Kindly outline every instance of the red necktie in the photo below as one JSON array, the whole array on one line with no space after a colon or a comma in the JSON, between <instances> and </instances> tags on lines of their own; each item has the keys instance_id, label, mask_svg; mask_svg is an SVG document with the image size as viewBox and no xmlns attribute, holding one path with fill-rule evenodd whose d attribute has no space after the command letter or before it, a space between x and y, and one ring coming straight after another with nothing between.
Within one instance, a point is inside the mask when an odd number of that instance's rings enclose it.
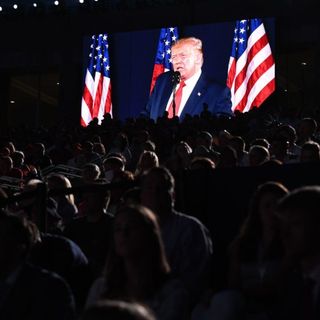
<instances>
[{"instance_id":1,"label":"red necktie","mask_svg":"<svg viewBox=\"0 0 320 320\"><path fill-rule=\"evenodd\" d=\"M182 92L184 85L185 87L185 82L183 81L181 81L179 87L176 92L175 99L175 105L176 103L175 110L175 115L178 115L178 113L181 101L182 96ZM173 101L172 101L168 109L168 118L172 118L173 116Z\"/></svg>"}]
</instances>

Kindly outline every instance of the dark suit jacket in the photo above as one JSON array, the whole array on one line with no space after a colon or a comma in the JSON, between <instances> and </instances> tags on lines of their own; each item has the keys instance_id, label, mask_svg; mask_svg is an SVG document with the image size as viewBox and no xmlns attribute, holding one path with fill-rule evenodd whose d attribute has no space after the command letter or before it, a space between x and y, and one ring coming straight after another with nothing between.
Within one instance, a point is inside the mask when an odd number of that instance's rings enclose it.
<instances>
[{"instance_id":1,"label":"dark suit jacket","mask_svg":"<svg viewBox=\"0 0 320 320\"><path fill-rule=\"evenodd\" d=\"M56 274L38 268L31 265L25 264L22 268L13 286L4 298L0 307L0 319L7 320L71 320L75 319L75 308L73 296L69 287L63 279Z\"/></svg>"},{"instance_id":2,"label":"dark suit jacket","mask_svg":"<svg viewBox=\"0 0 320 320\"><path fill-rule=\"evenodd\" d=\"M229 88L227 87L207 79L203 72L202 73L184 108L179 118L183 119L186 114L190 114L192 116L200 114L203 110L204 103L208 105L208 110L214 114L219 114L219 113L232 115L231 106L231 93ZM172 71L169 71L162 74L158 77L154 88L151 94L146 107L146 114L151 118L155 120L159 117L162 117L166 109L167 104L173 88L172 75Z\"/></svg>"}]
</instances>

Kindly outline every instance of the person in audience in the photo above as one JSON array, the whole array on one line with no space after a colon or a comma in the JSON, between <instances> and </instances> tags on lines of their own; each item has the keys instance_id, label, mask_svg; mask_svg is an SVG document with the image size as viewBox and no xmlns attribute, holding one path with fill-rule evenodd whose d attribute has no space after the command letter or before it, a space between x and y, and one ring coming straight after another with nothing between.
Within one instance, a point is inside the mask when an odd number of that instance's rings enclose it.
<instances>
[{"instance_id":1,"label":"person in audience","mask_svg":"<svg viewBox=\"0 0 320 320\"><path fill-rule=\"evenodd\" d=\"M101 175L101 171L98 165L93 163L89 163L85 165L84 166L82 169L82 179L84 183L92 183L97 182Z\"/></svg>"},{"instance_id":2,"label":"person in audience","mask_svg":"<svg viewBox=\"0 0 320 320\"><path fill-rule=\"evenodd\" d=\"M69 286L63 278L54 273L36 267L26 262L32 245L32 234L30 230L28 222L25 218L9 214L0 215L0 318L2 319L49 320L75 320L75 305L73 295Z\"/></svg>"},{"instance_id":3,"label":"person in audience","mask_svg":"<svg viewBox=\"0 0 320 320\"><path fill-rule=\"evenodd\" d=\"M197 134L196 139L196 144L194 149L193 150L192 157L200 156L204 156L209 157L216 163L218 162L220 154L213 147L213 138L212 134L207 131L202 130Z\"/></svg>"},{"instance_id":4,"label":"person in audience","mask_svg":"<svg viewBox=\"0 0 320 320\"><path fill-rule=\"evenodd\" d=\"M159 161L158 157L156 153L152 151L144 151L141 155L137 164L135 175L136 179L140 179L138 178L150 169L154 167L158 167L159 165Z\"/></svg>"},{"instance_id":5,"label":"person in audience","mask_svg":"<svg viewBox=\"0 0 320 320\"><path fill-rule=\"evenodd\" d=\"M237 154L237 160L238 166L242 167L245 166L249 166L249 155L247 150L246 152L246 144L244 139L240 136L234 136L230 138L228 144L229 146L233 147Z\"/></svg>"},{"instance_id":6,"label":"person in audience","mask_svg":"<svg viewBox=\"0 0 320 320\"><path fill-rule=\"evenodd\" d=\"M174 176L178 175L183 172L190 167L190 162L192 158L192 149L189 144L185 141L182 140L177 143L173 148L172 155L167 158L165 162L165 165L170 171Z\"/></svg>"},{"instance_id":7,"label":"person in audience","mask_svg":"<svg viewBox=\"0 0 320 320\"><path fill-rule=\"evenodd\" d=\"M114 153L119 153L125 158L125 162L128 163L130 163L132 156L131 152L129 148L129 140L127 134L124 133L124 132L121 132L117 133L112 142L112 144L110 150L108 151L108 155Z\"/></svg>"},{"instance_id":8,"label":"person in audience","mask_svg":"<svg viewBox=\"0 0 320 320\"><path fill-rule=\"evenodd\" d=\"M310 141L315 141L315 136L318 128L318 124L316 120L314 118L306 117L302 119L298 122L297 129L297 145L301 146L306 142L312 140Z\"/></svg>"},{"instance_id":9,"label":"person in audience","mask_svg":"<svg viewBox=\"0 0 320 320\"><path fill-rule=\"evenodd\" d=\"M113 300L100 300L89 307L85 310L80 320L104 320L108 319L117 320L156 320L156 319L152 311L144 305L136 302L129 302Z\"/></svg>"},{"instance_id":10,"label":"person in audience","mask_svg":"<svg viewBox=\"0 0 320 320\"><path fill-rule=\"evenodd\" d=\"M236 150L232 147L228 145L224 145L226 146L222 146L219 150L220 154L218 163L217 164L217 168L235 168L238 164L237 154Z\"/></svg>"},{"instance_id":11,"label":"person in audience","mask_svg":"<svg viewBox=\"0 0 320 320\"><path fill-rule=\"evenodd\" d=\"M103 267L109 248L111 229L113 218L111 214L107 210L110 200L110 191L101 184L97 183L94 185L90 184L90 188L83 193L83 214L70 222L65 228L63 232L63 235L77 243L88 259L92 277L99 275Z\"/></svg>"},{"instance_id":12,"label":"person in audience","mask_svg":"<svg viewBox=\"0 0 320 320\"><path fill-rule=\"evenodd\" d=\"M320 147L319 143L313 141L309 141L307 142L306 142L302 145L300 155L300 163L313 162L319 162L320 160Z\"/></svg>"},{"instance_id":13,"label":"person in audience","mask_svg":"<svg viewBox=\"0 0 320 320\"><path fill-rule=\"evenodd\" d=\"M64 227L74 219L78 213L78 209L75 203L74 196L73 194L66 194L60 193L62 194L56 194L51 197L56 201L58 205L57 212L61 216L62 220L63 226ZM72 188L71 180L62 174L54 173L47 176L46 179L48 187L49 192L55 190Z\"/></svg>"},{"instance_id":14,"label":"person in audience","mask_svg":"<svg viewBox=\"0 0 320 320\"><path fill-rule=\"evenodd\" d=\"M190 293L192 304L196 300L209 284L212 259L212 240L207 227L194 217L178 212L174 209L175 193L175 182L173 176L167 168L161 167L151 168L142 180L141 187L141 204L152 210L158 217L167 257L172 270L173 275L179 277L186 286Z\"/></svg>"},{"instance_id":15,"label":"person in audience","mask_svg":"<svg viewBox=\"0 0 320 320\"><path fill-rule=\"evenodd\" d=\"M28 222L33 235L33 241L29 256L28 257L28 261L34 265L56 273L66 280L71 289L75 299L77 314L81 311L84 305L86 296L88 291L91 279L89 277L88 260L79 246L73 241L61 235L53 234L46 232L41 232L35 224L30 221Z\"/></svg>"},{"instance_id":16,"label":"person in audience","mask_svg":"<svg viewBox=\"0 0 320 320\"><path fill-rule=\"evenodd\" d=\"M250 166L257 166L261 165L265 162L269 160L270 160L270 154L268 149L267 148L260 145L252 145L249 150L249 162Z\"/></svg>"},{"instance_id":17,"label":"person in audience","mask_svg":"<svg viewBox=\"0 0 320 320\"><path fill-rule=\"evenodd\" d=\"M110 183L112 180L115 174L116 174L121 171L124 171L125 169L125 163L123 159L119 156L110 156L110 155L103 161L104 173L104 177L106 181Z\"/></svg>"},{"instance_id":18,"label":"person in audience","mask_svg":"<svg viewBox=\"0 0 320 320\"><path fill-rule=\"evenodd\" d=\"M229 256L228 287L231 289L240 290L244 296L246 303L246 315L251 319L259 319L262 317L267 317L270 310L273 306L276 293L276 288L274 280L280 269L283 253L280 236L280 232L275 213L277 202L289 192L287 188L281 183L272 181L268 181L258 186L252 197L247 218L245 219L238 235L232 243L230 249Z\"/></svg>"},{"instance_id":19,"label":"person in audience","mask_svg":"<svg viewBox=\"0 0 320 320\"><path fill-rule=\"evenodd\" d=\"M319 275L320 265L320 217L318 209L320 205L320 187L307 185L294 189L280 201L277 207L277 215L280 220L282 239L285 251L285 256L283 259L283 271L279 280L279 302L275 319L310 320L315 320L320 318L320 297L319 293L320 285L320 279Z\"/></svg>"},{"instance_id":20,"label":"person in audience","mask_svg":"<svg viewBox=\"0 0 320 320\"><path fill-rule=\"evenodd\" d=\"M254 139L253 139L250 145L250 148L249 149L253 146L255 145L262 146L269 150L270 146L270 145L269 141L265 138L256 138Z\"/></svg>"},{"instance_id":21,"label":"person in audience","mask_svg":"<svg viewBox=\"0 0 320 320\"><path fill-rule=\"evenodd\" d=\"M204 169L211 170L216 168L215 164L210 158L204 157L196 157L192 159L190 166L190 170L195 170Z\"/></svg>"},{"instance_id":22,"label":"person in audience","mask_svg":"<svg viewBox=\"0 0 320 320\"><path fill-rule=\"evenodd\" d=\"M279 137L281 137L285 139L289 142L289 145L288 152L296 158L299 158L301 150L301 146L298 146L296 142L297 142L297 133L295 128L291 125L287 124L283 124L276 130L275 134Z\"/></svg>"},{"instance_id":23,"label":"person in audience","mask_svg":"<svg viewBox=\"0 0 320 320\"><path fill-rule=\"evenodd\" d=\"M88 296L87 305L89 306L94 302L100 299L122 300L139 302L145 304L152 309L158 319L161 320L187 319L188 311L188 297L187 292L182 284L179 280L172 278L170 271L170 267L165 254L159 226L155 215L148 209L140 205L133 205L131 206L124 206L119 209L115 217L113 229L113 244L109 253L103 277L99 278L93 283Z\"/></svg>"}]
</instances>

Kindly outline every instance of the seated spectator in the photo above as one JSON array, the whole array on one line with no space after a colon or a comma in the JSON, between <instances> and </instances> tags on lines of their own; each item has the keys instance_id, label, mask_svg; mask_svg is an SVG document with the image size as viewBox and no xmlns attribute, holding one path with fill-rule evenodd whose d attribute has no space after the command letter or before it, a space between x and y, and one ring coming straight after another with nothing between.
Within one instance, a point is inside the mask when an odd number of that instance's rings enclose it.
<instances>
[{"instance_id":1,"label":"seated spectator","mask_svg":"<svg viewBox=\"0 0 320 320\"><path fill-rule=\"evenodd\" d=\"M299 320L310 319L315 320L320 318L320 298L319 294L320 282L319 272L320 268L320 217L319 213L320 199L320 186L305 186L293 190L285 197L280 202L277 208L277 214L281 223L281 231L285 254L283 261L283 271L278 281L279 287L279 303L275 319L286 319Z\"/></svg>"},{"instance_id":2,"label":"seated spectator","mask_svg":"<svg viewBox=\"0 0 320 320\"><path fill-rule=\"evenodd\" d=\"M229 283L229 288L239 290L244 296L246 303L246 311L247 317L254 319L259 319L269 313L270 309L272 309L276 294L275 278L280 271L283 254L279 229L275 214L275 209L278 201L289 192L283 184L276 182L267 182L258 186L251 200L248 215L240 229L239 234L233 242L230 249L230 260L228 273Z\"/></svg>"},{"instance_id":3,"label":"seated spectator","mask_svg":"<svg viewBox=\"0 0 320 320\"><path fill-rule=\"evenodd\" d=\"M168 158L165 162L166 167L171 171L173 175L176 175L189 168L190 166L190 162L192 158L192 149L188 143L184 141L180 141L179 143L174 146L172 155Z\"/></svg>"},{"instance_id":4,"label":"seated spectator","mask_svg":"<svg viewBox=\"0 0 320 320\"><path fill-rule=\"evenodd\" d=\"M301 163L308 162L319 162L320 160L320 146L317 142L311 141L307 141L309 142L305 142L302 146L300 156L300 161Z\"/></svg>"},{"instance_id":5,"label":"seated spectator","mask_svg":"<svg viewBox=\"0 0 320 320\"><path fill-rule=\"evenodd\" d=\"M208 170L215 169L215 164L210 158L204 157L196 157L192 159L190 167L191 170L208 169Z\"/></svg>"},{"instance_id":6,"label":"seated spectator","mask_svg":"<svg viewBox=\"0 0 320 320\"><path fill-rule=\"evenodd\" d=\"M19 217L7 214L0 216L0 289L0 319L49 320L70 320L75 319L75 307L73 295L68 285L63 278L54 273L35 267L27 263L27 258L29 254L32 242L32 235L28 223L25 218Z\"/></svg>"},{"instance_id":7,"label":"seated spectator","mask_svg":"<svg viewBox=\"0 0 320 320\"><path fill-rule=\"evenodd\" d=\"M237 155L237 160L238 166L242 167L245 166L249 166L249 156L247 151L246 150L246 145L244 139L240 136L234 136L229 139L228 145L232 147L236 151Z\"/></svg>"},{"instance_id":8,"label":"seated spectator","mask_svg":"<svg viewBox=\"0 0 320 320\"><path fill-rule=\"evenodd\" d=\"M141 203L153 211L157 216L159 220L166 253L171 267L173 275L179 277L186 286L190 294L192 303L194 303L201 293L206 289L209 284L212 258L212 241L208 229L196 218L175 211L174 206L174 196L175 182L173 177L169 170L164 167L157 167L151 169L142 180L141 189Z\"/></svg>"},{"instance_id":9,"label":"seated spectator","mask_svg":"<svg viewBox=\"0 0 320 320\"><path fill-rule=\"evenodd\" d=\"M107 261L103 277L99 278L93 283L88 296L87 305L89 306L100 299L123 300L140 302L147 305L155 314L158 320L175 319L187 319L188 311L188 303L186 290L178 280L170 278L170 268L165 253L161 238L160 229L155 215L149 210L142 206L124 206L117 212L114 223L113 234L113 243Z\"/></svg>"},{"instance_id":10,"label":"seated spectator","mask_svg":"<svg viewBox=\"0 0 320 320\"><path fill-rule=\"evenodd\" d=\"M293 155L295 155L295 159L296 158L300 157L301 147L296 144L297 139L297 135L296 131L294 127L288 124L283 124L277 129L275 134L279 137L281 137L285 139L289 142L289 147L288 152Z\"/></svg>"},{"instance_id":11,"label":"seated spectator","mask_svg":"<svg viewBox=\"0 0 320 320\"><path fill-rule=\"evenodd\" d=\"M113 218L107 210L110 199L110 191L105 188L99 182L94 186L91 185L90 189L84 192L83 195L82 214L70 222L65 228L63 232L63 235L77 243L89 260L90 271L92 276L95 277L101 273L109 248L111 229Z\"/></svg>"},{"instance_id":12,"label":"seated spectator","mask_svg":"<svg viewBox=\"0 0 320 320\"><path fill-rule=\"evenodd\" d=\"M75 203L73 194L66 194L60 193L62 194L53 195L52 198L57 202L58 206L57 211L59 215L62 219L63 227L72 221L76 216L78 212L78 209ZM49 175L46 179L49 191L52 190L56 190L63 189L72 188L72 185L69 179L62 174L54 173Z\"/></svg>"},{"instance_id":13,"label":"seated spectator","mask_svg":"<svg viewBox=\"0 0 320 320\"><path fill-rule=\"evenodd\" d=\"M258 138L254 139L251 143L250 146L251 147L255 145L262 146L269 150L270 146L270 144L268 140L264 138Z\"/></svg>"},{"instance_id":14,"label":"seated spectator","mask_svg":"<svg viewBox=\"0 0 320 320\"><path fill-rule=\"evenodd\" d=\"M111 153L120 153L125 158L126 162L126 163L130 163L132 156L131 152L129 148L129 142L128 137L125 133L121 132L117 134L116 135L112 141L112 145L109 151L108 150L108 155Z\"/></svg>"},{"instance_id":15,"label":"seated spectator","mask_svg":"<svg viewBox=\"0 0 320 320\"><path fill-rule=\"evenodd\" d=\"M135 177L138 178L150 169L154 167L158 167L159 165L159 161L158 157L156 153L152 151L144 151L141 155L137 164L136 170L135 173Z\"/></svg>"},{"instance_id":16,"label":"seated spectator","mask_svg":"<svg viewBox=\"0 0 320 320\"><path fill-rule=\"evenodd\" d=\"M260 145L254 145L250 147L249 154L249 162L250 166L258 166L269 160L270 160L270 154L268 149L267 148Z\"/></svg>"},{"instance_id":17,"label":"seated spectator","mask_svg":"<svg viewBox=\"0 0 320 320\"><path fill-rule=\"evenodd\" d=\"M210 157L216 164L219 158L219 154L213 147L213 137L209 132L205 131L200 131L202 132L199 132L196 138L196 144L194 149L193 150L192 157L199 156L203 156Z\"/></svg>"},{"instance_id":18,"label":"seated spectator","mask_svg":"<svg viewBox=\"0 0 320 320\"><path fill-rule=\"evenodd\" d=\"M111 194L110 201L108 208L109 212L113 215L115 215L118 209L122 204L121 202L122 196L125 192L131 188L135 182L135 178L132 172L126 170L124 171L120 171L116 172L111 182L112 182Z\"/></svg>"},{"instance_id":19,"label":"seated spectator","mask_svg":"<svg viewBox=\"0 0 320 320\"><path fill-rule=\"evenodd\" d=\"M316 120L312 118L308 117L301 119L297 126L297 145L301 146L306 142L311 141L315 141L315 135L317 131L318 127L318 124Z\"/></svg>"},{"instance_id":20,"label":"seated spectator","mask_svg":"<svg viewBox=\"0 0 320 320\"><path fill-rule=\"evenodd\" d=\"M101 175L101 171L98 165L97 165L93 163L89 163L85 165L84 166L82 169L82 179L84 183L92 183L97 182Z\"/></svg>"},{"instance_id":21,"label":"seated spectator","mask_svg":"<svg viewBox=\"0 0 320 320\"><path fill-rule=\"evenodd\" d=\"M79 313L83 307L91 279L89 279L88 264L87 258L77 244L71 240L61 235L57 235L39 231L36 225L31 222L29 222L31 228L34 235L34 239L28 260L31 263L42 268L56 273L66 280L69 285L74 295L77 309Z\"/></svg>"},{"instance_id":22,"label":"seated spectator","mask_svg":"<svg viewBox=\"0 0 320 320\"><path fill-rule=\"evenodd\" d=\"M232 147L228 145L226 145L220 147L220 153L219 160L217 164L217 168L232 168L236 167L238 163L237 154L236 150Z\"/></svg>"},{"instance_id":23,"label":"seated spectator","mask_svg":"<svg viewBox=\"0 0 320 320\"><path fill-rule=\"evenodd\" d=\"M124 171L125 167L125 163L121 157L119 156L110 156L110 155L103 161L104 173L104 177L106 180L106 182L111 182L115 174L120 171Z\"/></svg>"},{"instance_id":24,"label":"seated spectator","mask_svg":"<svg viewBox=\"0 0 320 320\"><path fill-rule=\"evenodd\" d=\"M104 320L108 319L117 320L156 320L151 310L144 305L140 304L136 302L129 302L113 300L100 300L89 307L85 310L81 320Z\"/></svg>"}]
</instances>

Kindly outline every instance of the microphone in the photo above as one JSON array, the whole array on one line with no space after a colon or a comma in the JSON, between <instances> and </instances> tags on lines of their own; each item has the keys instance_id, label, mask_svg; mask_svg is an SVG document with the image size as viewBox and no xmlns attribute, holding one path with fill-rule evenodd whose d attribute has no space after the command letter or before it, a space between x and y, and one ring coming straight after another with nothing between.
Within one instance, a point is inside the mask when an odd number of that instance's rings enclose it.
<instances>
[{"instance_id":1,"label":"microphone","mask_svg":"<svg viewBox=\"0 0 320 320\"><path fill-rule=\"evenodd\" d=\"M179 83L181 79L181 75L179 71L175 71L174 73L173 71L172 77L172 81L174 84L178 84Z\"/></svg>"}]
</instances>

